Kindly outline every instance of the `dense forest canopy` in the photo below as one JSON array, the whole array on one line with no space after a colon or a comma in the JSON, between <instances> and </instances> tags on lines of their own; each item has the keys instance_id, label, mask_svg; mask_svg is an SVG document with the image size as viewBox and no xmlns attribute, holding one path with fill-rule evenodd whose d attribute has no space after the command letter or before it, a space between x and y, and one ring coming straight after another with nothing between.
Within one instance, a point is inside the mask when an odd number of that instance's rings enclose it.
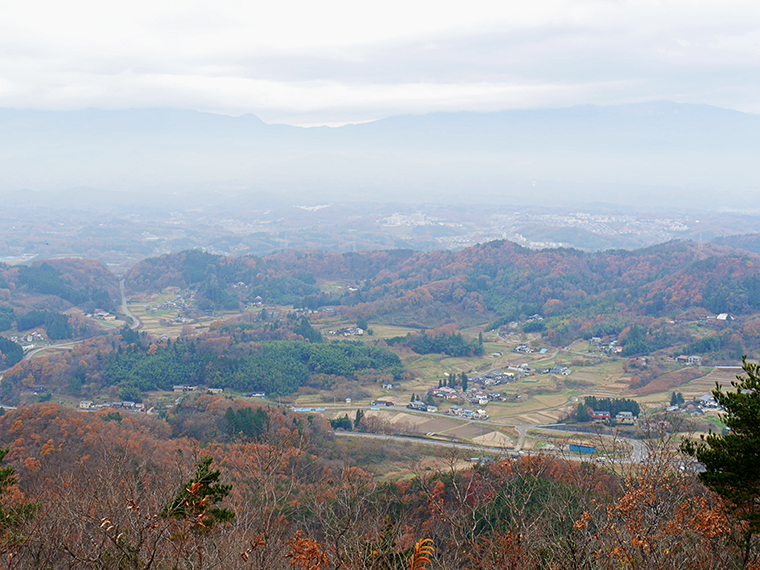
<instances>
[{"instance_id":1,"label":"dense forest canopy","mask_svg":"<svg viewBox=\"0 0 760 570\"><path fill-rule=\"evenodd\" d=\"M272 396L284 396L312 383L322 386L337 381L355 382L358 377L376 375L399 379L405 371L398 356L385 348L347 341L327 343L312 342L293 331L301 330L308 334L307 323L302 320L289 326L265 325L265 329L253 329L245 325L227 324L192 338L160 341L136 332L125 326L117 333L91 339L87 345L78 345L72 351L21 362L6 373L2 385L2 394L7 404L17 402L20 392L34 385L41 385L77 396L90 396L110 389L122 400L142 402L144 392L157 390L172 391L174 386L186 385L232 389L239 392L262 392Z\"/></svg>"},{"instance_id":2,"label":"dense forest canopy","mask_svg":"<svg viewBox=\"0 0 760 570\"><path fill-rule=\"evenodd\" d=\"M80 259L53 259L34 263L28 266L10 267L0 263L0 332L16 328L19 332L39 327L45 328L48 337L54 340L72 338L75 333L69 321L69 315L64 313L74 307L89 314L98 309L112 312L116 310L119 292L118 279L99 261Z\"/></svg>"},{"instance_id":3,"label":"dense forest canopy","mask_svg":"<svg viewBox=\"0 0 760 570\"><path fill-rule=\"evenodd\" d=\"M751 313L760 309L760 264L754 255L712 245L700 247L688 242L671 242L640 250L587 253L569 249L529 250L509 242L496 241L458 251L424 253L398 250L334 254L284 251L262 258L251 257L229 258L193 251L146 260L134 266L126 276L127 285L135 290L159 289L166 286L196 287L207 303L226 308L260 298L269 303L299 305L314 308L325 303L345 306L349 315L416 322L435 328L453 317L459 322L488 319L512 320L529 314L562 315L616 314L666 316L697 306L711 312ZM340 280L356 286L339 294L326 294L318 288L318 280ZM233 292L229 285L244 284Z\"/></svg>"},{"instance_id":4,"label":"dense forest canopy","mask_svg":"<svg viewBox=\"0 0 760 570\"><path fill-rule=\"evenodd\" d=\"M398 361L391 362L392 353L370 343L355 345L321 344L324 338L305 317L262 323L269 313L261 306L328 307L338 319L406 325L428 332L388 340L388 345L401 344L418 353L464 357L482 354L482 343L460 335L462 325L490 323L494 330L519 320L522 333L539 335L549 345L564 346L579 338L616 338L624 356L637 357L666 349L730 360L760 350L760 321L752 315L760 310L760 257L723 246L672 242L640 250L587 253L569 249L529 250L507 241L496 241L457 251L418 252L395 250L335 254L285 251L262 257L226 257L195 250L148 259L136 264L124 277L127 292L157 292L166 286L178 286L196 313L214 314L220 310L260 311L260 319L223 324L193 340L129 339L133 333L125 328L111 345L95 351L75 350L76 356L61 355L36 364L22 363L7 374L2 390L7 402L15 401L22 386L53 385L83 397L108 388L121 398L138 401L143 392L185 383L287 395L325 376L351 379L366 373L388 374L399 379L402 369ZM53 260L26 267L0 266L0 327L21 332L43 327L51 340L86 338L93 330L73 311L62 312L77 302L81 312L97 305L110 306L118 290L118 281L102 264L83 260ZM712 330L697 336L685 329L670 326L676 319L693 320L718 312L729 313L742 319L715 321ZM2 356L5 367L16 364L19 350L10 344ZM631 381L631 386L645 387L653 374L639 372ZM530 315L540 315L540 319L526 321Z\"/></svg>"}]
</instances>

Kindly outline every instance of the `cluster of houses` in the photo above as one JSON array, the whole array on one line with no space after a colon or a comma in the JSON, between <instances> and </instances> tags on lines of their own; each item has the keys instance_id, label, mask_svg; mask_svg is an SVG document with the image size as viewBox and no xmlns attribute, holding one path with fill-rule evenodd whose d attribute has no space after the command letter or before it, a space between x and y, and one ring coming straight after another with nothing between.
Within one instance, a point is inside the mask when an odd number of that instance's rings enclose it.
<instances>
[{"instance_id":1,"label":"cluster of houses","mask_svg":"<svg viewBox=\"0 0 760 570\"><path fill-rule=\"evenodd\" d=\"M505 399L499 392L487 392L477 389L469 389L464 395L465 400L471 403L483 406L484 405L491 401L504 401Z\"/></svg>"},{"instance_id":2,"label":"cluster of houses","mask_svg":"<svg viewBox=\"0 0 760 570\"><path fill-rule=\"evenodd\" d=\"M84 316L89 318L93 318L97 320L112 321L116 320L116 316L103 309L98 309L94 310L92 314L85 314Z\"/></svg>"},{"instance_id":3,"label":"cluster of houses","mask_svg":"<svg viewBox=\"0 0 760 570\"><path fill-rule=\"evenodd\" d=\"M518 333L513 330L509 330L505 327L501 327L498 332L498 336L505 340L511 340L516 337L519 336Z\"/></svg>"},{"instance_id":4,"label":"cluster of houses","mask_svg":"<svg viewBox=\"0 0 760 570\"><path fill-rule=\"evenodd\" d=\"M684 411L693 416L696 415L701 415L708 411L722 411L722 409L711 393L708 393L693 401L682 403L684 404L670 406L665 409L669 412Z\"/></svg>"},{"instance_id":5,"label":"cluster of houses","mask_svg":"<svg viewBox=\"0 0 760 570\"><path fill-rule=\"evenodd\" d=\"M199 390L199 386L183 385L173 385L173 394L184 394L194 392ZM219 394L223 393L223 388L207 388L200 388L211 394Z\"/></svg>"},{"instance_id":6,"label":"cluster of houses","mask_svg":"<svg viewBox=\"0 0 760 570\"><path fill-rule=\"evenodd\" d=\"M298 317L314 315L325 314L335 314L336 306L325 306L314 309L311 309L303 307L294 308L293 313ZM261 297L257 297L257 299L261 299Z\"/></svg>"},{"instance_id":7,"label":"cluster of houses","mask_svg":"<svg viewBox=\"0 0 760 570\"><path fill-rule=\"evenodd\" d=\"M146 410L144 403L137 403L129 401L116 402L99 404L95 404L91 401L80 401L78 408L81 410L93 411L101 409L123 409L138 412L145 412Z\"/></svg>"},{"instance_id":8,"label":"cluster of houses","mask_svg":"<svg viewBox=\"0 0 760 570\"><path fill-rule=\"evenodd\" d=\"M450 400L462 400L474 404L482 406L486 405L491 401L505 401L504 396L498 392L493 391L489 392L473 387L464 392L446 386L445 386L428 391L434 397Z\"/></svg>"},{"instance_id":9,"label":"cluster of houses","mask_svg":"<svg viewBox=\"0 0 760 570\"><path fill-rule=\"evenodd\" d=\"M411 402L407 405L407 408L419 411L434 413L438 411L437 407L433 405L429 405L420 400L416 400Z\"/></svg>"},{"instance_id":10,"label":"cluster of houses","mask_svg":"<svg viewBox=\"0 0 760 570\"><path fill-rule=\"evenodd\" d=\"M456 405L452 405L449 409L447 413L453 416L462 417L466 419L481 420L487 420L489 417L485 410L481 409L473 410L465 409L461 406Z\"/></svg>"},{"instance_id":11,"label":"cluster of houses","mask_svg":"<svg viewBox=\"0 0 760 570\"><path fill-rule=\"evenodd\" d=\"M514 368L518 372L514 379L519 380L531 376L535 374L535 370L526 363L524 363Z\"/></svg>"},{"instance_id":12,"label":"cluster of houses","mask_svg":"<svg viewBox=\"0 0 760 570\"><path fill-rule=\"evenodd\" d=\"M431 390L430 392L434 397L446 399L456 399L462 397L462 393L454 388L444 386L436 389Z\"/></svg>"},{"instance_id":13,"label":"cluster of houses","mask_svg":"<svg viewBox=\"0 0 760 570\"><path fill-rule=\"evenodd\" d=\"M610 411L592 410L589 413L589 417L596 423L613 423L613 419ZM614 423L622 425L635 425L636 418L632 412L628 411L619 411L614 418Z\"/></svg>"},{"instance_id":14,"label":"cluster of houses","mask_svg":"<svg viewBox=\"0 0 760 570\"><path fill-rule=\"evenodd\" d=\"M570 375L573 371L569 368L564 366L555 366L552 368L542 369L542 374L546 375L550 374L557 375L566 376Z\"/></svg>"},{"instance_id":15,"label":"cluster of houses","mask_svg":"<svg viewBox=\"0 0 760 570\"><path fill-rule=\"evenodd\" d=\"M335 336L353 337L356 336L363 336L365 331L361 328L357 327L348 327L340 329L328 331L328 334Z\"/></svg>"},{"instance_id":16,"label":"cluster of houses","mask_svg":"<svg viewBox=\"0 0 760 570\"><path fill-rule=\"evenodd\" d=\"M189 308L188 302L180 295L178 294L174 300L164 302L157 306L150 307L146 306L143 307L147 314L151 314L160 311L181 311Z\"/></svg>"},{"instance_id":17,"label":"cluster of houses","mask_svg":"<svg viewBox=\"0 0 760 570\"><path fill-rule=\"evenodd\" d=\"M483 376L475 376L469 379L470 383L480 385L483 389L492 386L511 383L515 380L515 373L504 371L489 373Z\"/></svg>"},{"instance_id":18,"label":"cluster of houses","mask_svg":"<svg viewBox=\"0 0 760 570\"><path fill-rule=\"evenodd\" d=\"M146 412L145 404L128 401L115 402L99 404L95 404L91 401L84 400L79 402L78 408L81 410L92 411L103 409L122 409L137 412ZM223 388L209 388L187 385L174 385L173 390L174 394L185 394L203 390L208 393L215 394L219 394L223 393ZM255 393L246 396L264 398L264 393ZM44 391L44 386L34 387Z\"/></svg>"},{"instance_id":19,"label":"cluster of houses","mask_svg":"<svg viewBox=\"0 0 760 570\"><path fill-rule=\"evenodd\" d=\"M607 354L617 354L622 353L623 349L622 346L619 346L617 339L613 338L607 343L602 343L602 337L592 337L590 341L593 344L597 345L601 350Z\"/></svg>"},{"instance_id":20,"label":"cluster of houses","mask_svg":"<svg viewBox=\"0 0 760 570\"><path fill-rule=\"evenodd\" d=\"M630 364L636 367L644 368L648 366L648 361L647 357L643 356L640 356L635 358L631 358L629 361Z\"/></svg>"},{"instance_id":21,"label":"cluster of houses","mask_svg":"<svg viewBox=\"0 0 760 570\"><path fill-rule=\"evenodd\" d=\"M719 321L730 321L735 319L732 316L726 313L722 313L715 315L708 315L699 320L710 321L714 320Z\"/></svg>"},{"instance_id":22,"label":"cluster of houses","mask_svg":"<svg viewBox=\"0 0 760 570\"><path fill-rule=\"evenodd\" d=\"M35 348L34 342L41 342L45 340L45 336L39 332L35 331L27 334L22 335L18 336L11 336L10 340L17 343L22 344L22 348L24 352L26 352L34 348Z\"/></svg>"},{"instance_id":23,"label":"cluster of houses","mask_svg":"<svg viewBox=\"0 0 760 570\"><path fill-rule=\"evenodd\" d=\"M516 346L513 350L513 352L523 354L531 354L537 351L533 348L527 345L523 344Z\"/></svg>"},{"instance_id":24,"label":"cluster of houses","mask_svg":"<svg viewBox=\"0 0 760 570\"><path fill-rule=\"evenodd\" d=\"M701 366L703 363L703 357L696 355L680 355L675 358L677 363L693 366Z\"/></svg>"},{"instance_id":25,"label":"cluster of houses","mask_svg":"<svg viewBox=\"0 0 760 570\"><path fill-rule=\"evenodd\" d=\"M293 309L293 313L298 317L302 317L306 316L307 317L314 314L318 314L319 310L314 310L307 308L302 307L298 307Z\"/></svg>"}]
</instances>

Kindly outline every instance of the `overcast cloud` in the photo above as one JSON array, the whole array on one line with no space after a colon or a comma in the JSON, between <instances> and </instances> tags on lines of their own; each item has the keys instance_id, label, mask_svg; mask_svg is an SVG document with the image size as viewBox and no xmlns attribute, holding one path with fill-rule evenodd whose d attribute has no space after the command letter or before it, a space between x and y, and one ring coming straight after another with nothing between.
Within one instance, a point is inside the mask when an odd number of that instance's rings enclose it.
<instances>
[{"instance_id":1,"label":"overcast cloud","mask_svg":"<svg viewBox=\"0 0 760 570\"><path fill-rule=\"evenodd\" d=\"M66 2L0 2L0 107L47 109L177 107L231 114L254 113L268 122L299 124L335 124L370 120L394 114L465 110L493 110L666 100L708 104L760 114L760 4L755 1L621 1L457 2L394 0L381 2L327 1L244 2L240 1L134 1L117 5L100 1L70 0Z\"/></svg>"}]
</instances>

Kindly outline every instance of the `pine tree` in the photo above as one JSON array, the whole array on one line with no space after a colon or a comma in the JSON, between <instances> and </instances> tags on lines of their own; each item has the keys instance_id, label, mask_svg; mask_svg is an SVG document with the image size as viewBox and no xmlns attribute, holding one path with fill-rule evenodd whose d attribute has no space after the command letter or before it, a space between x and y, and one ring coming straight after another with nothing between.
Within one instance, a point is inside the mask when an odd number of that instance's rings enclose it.
<instances>
[{"instance_id":1,"label":"pine tree","mask_svg":"<svg viewBox=\"0 0 760 570\"><path fill-rule=\"evenodd\" d=\"M232 485L219 484L220 471L211 471L212 457L206 457L198 463L194 477L184 485L172 502L162 513L164 517L191 521L195 529L199 531L206 531L216 524L230 521L235 515L232 511L214 506L223 500L231 491Z\"/></svg>"},{"instance_id":2,"label":"pine tree","mask_svg":"<svg viewBox=\"0 0 760 570\"><path fill-rule=\"evenodd\" d=\"M4 467L0 469L0 540L0 549L8 542L12 542L16 539L15 530L22 522L34 516L36 510L36 506L32 504L22 503L9 506L5 504L4 497L17 482L15 471L12 467ZM0 463L9 451L9 449L0 449Z\"/></svg>"},{"instance_id":3,"label":"pine tree","mask_svg":"<svg viewBox=\"0 0 760 570\"><path fill-rule=\"evenodd\" d=\"M745 525L741 541L743 558L742 565L746 566L752 558L753 537L760 531L760 365L748 363L745 356L742 366L746 377L738 376L731 384L735 391L724 392L718 383L712 393L716 401L726 411L722 418L729 431L725 435L711 434L702 437L702 442L683 441L681 451L694 457L706 468L698 477L705 485L728 501L732 512Z\"/></svg>"}]
</instances>

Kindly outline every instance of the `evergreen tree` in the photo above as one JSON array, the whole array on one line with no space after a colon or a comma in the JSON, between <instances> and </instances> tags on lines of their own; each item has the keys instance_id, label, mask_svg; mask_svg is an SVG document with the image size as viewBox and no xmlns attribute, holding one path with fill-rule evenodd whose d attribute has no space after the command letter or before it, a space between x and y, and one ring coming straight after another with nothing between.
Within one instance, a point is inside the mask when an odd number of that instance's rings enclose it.
<instances>
[{"instance_id":1,"label":"evergreen tree","mask_svg":"<svg viewBox=\"0 0 760 570\"><path fill-rule=\"evenodd\" d=\"M11 489L17 482L15 471L12 467L2 467L0 473L0 548L12 542L16 539L14 529L20 525L23 521L32 517L35 513L35 505L24 503L16 504L13 506L6 505L4 499ZM0 449L0 463L9 451L9 449Z\"/></svg>"},{"instance_id":2,"label":"evergreen tree","mask_svg":"<svg viewBox=\"0 0 760 570\"><path fill-rule=\"evenodd\" d=\"M212 457L206 457L198 463L194 477L184 485L172 502L162 513L163 517L192 521L193 525L200 532L205 532L216 524L230 521L235 515L232 511L214 506L230 494L232 486L219 483L220 471L211 471Z\"/></svg>"},{"instance_id":3,"label":"evergreen tree","mask_svg":"<svg viewBox=\"0 0 760 570\"><path fill-rule=\"evenodd\" d=\"M359 430L361 422L363 417L364 417L364 413L362 409L357 409L355 418L353 426L355 430Z\"/></svg>"},{"instance_id":4,"label":"evergreen tree","mask_svg":"<svg viewBox=\"0 0 760 570\"><path fill-rule=\"evenodd\" d=\"M738 376L731 384L735 391L724 392L718 383L712 393L716 401L725 411L722 419L729 431L725 435L712 434L702 437L702 441L695 443L689 440L682 442L681 450L703 464L705 470L697 476L706 485L729 502L731 511L744 525L741 541L743 559L741 564L745 568L752 558L753 537L760 531L760 365L747 362L745 356L742 367L746 377Z\"/></svg>"},{"instance_id":5,"label":"evergreen tree","mask_svg":"<svg viewBox=\"0 0 760 570\"><path fill-rule=\"evenodd\" d=\"M671 406L675 406L680 405L684 403L684 398L682 394L678 392L673 392L671 396L670 403Z\"/></svg>"}]
</instances>

